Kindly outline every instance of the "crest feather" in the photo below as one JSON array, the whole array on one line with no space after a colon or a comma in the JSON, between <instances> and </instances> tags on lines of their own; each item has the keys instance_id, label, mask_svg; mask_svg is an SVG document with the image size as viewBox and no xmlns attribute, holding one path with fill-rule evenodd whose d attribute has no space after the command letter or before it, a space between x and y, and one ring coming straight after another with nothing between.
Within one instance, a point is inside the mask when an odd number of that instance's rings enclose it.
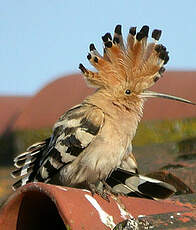
<instances>
[{"instance_id":1,"label":"crest feather","mask_svg":"<svg viewBox=\"0 0 196 230\"><path fill-rule=\"evenodd\" d=\"M79 67L83 73L86 78L87 82L97 88L104 87L112 87L116 85L121 84L128 82L133 90L138 93L152 86L161 76L165 69L163 66L168 62L169 58L167 50L164 46L157 43L161 35L161 30L154 29L152 33L152 37L154 41L150 43L147 42L149 30L149 26L144 25L139 32L136 32L136 27L131 27L127 39L127 44L125 45L123 41L122 33L121 29L121 25L117 25L115 28L113 39L110 33L106 33L102 38L104 45L104 54L102 57L95 48L94 44L90 44L90 51L87 57L91 64L99 71L95 73L86 69L81 63Z\"/></svg>"}]
</instances>

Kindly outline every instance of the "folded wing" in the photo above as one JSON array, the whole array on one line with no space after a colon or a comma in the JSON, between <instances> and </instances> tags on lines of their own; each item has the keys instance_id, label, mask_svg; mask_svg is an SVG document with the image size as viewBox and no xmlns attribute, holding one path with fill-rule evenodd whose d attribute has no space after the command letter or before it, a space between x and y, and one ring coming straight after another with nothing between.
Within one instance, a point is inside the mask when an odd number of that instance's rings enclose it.
<instances>
[{"instance_id":1,"label":"folded wing","mask_svg":"<svg viewBox=\"0 0 196 230\"><path fill-rule=\"evenodd\" d=\"M21 154L14 159L15 165L18 169L12 172L12 176L16 178L19 177L23 177L13 185L13 189L15 189L30 182L35 181L47 182L51 180L54 175L64 166L72 162L91 142L96 136L103 125L104 121L104 115L102 111L94 105L88 104L83 103L72 108L60 117L60 118L56 123L54 127L52 137L40 143L37 143L29 147L26 152Z\"/></svg>"}]
</instances>

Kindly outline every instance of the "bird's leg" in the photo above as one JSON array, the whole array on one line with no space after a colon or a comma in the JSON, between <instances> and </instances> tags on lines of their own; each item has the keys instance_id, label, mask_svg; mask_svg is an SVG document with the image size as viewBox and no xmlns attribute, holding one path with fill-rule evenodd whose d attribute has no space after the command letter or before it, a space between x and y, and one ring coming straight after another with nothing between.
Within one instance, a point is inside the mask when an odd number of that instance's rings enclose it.
<instances>
[{"instance_id":1,"label":"bird's leg","mask_svg":"<svg viewBox=\"0 0 196 230\"><path fill-rule=\"evenodd\" d=\"M103 181L102 180L103 186L104 184L105 190L106 192L111 195L111 194L115 196L128 196L126 194L122 192L118 192L114 191L114 190L110 185L109 186L107 182Z\"/></svg>"},{"instance_id":2,"label":"bird's leg","mask_svg":"<svg viewBox=\"0 0 196 230\"><path fill-rule=\"evenodd\" d=\"M97 194L101 196L101 197L109 202L109 198L108 197L109 193L108 193L106 189L105 191L105 187L102 181L100 180L98 181L94 184L89 184L89 188L93 196L95 193Z\"/></svg>"}]
</instances>

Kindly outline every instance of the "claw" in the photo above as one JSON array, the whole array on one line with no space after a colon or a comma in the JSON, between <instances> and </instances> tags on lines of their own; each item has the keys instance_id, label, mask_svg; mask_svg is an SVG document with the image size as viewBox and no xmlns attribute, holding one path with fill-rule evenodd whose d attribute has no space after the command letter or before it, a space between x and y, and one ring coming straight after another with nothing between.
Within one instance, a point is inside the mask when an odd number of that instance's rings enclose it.
<instances>
[{"instance_id":1,"label":"claw","mask_svg":"<svg viewBox=\"0 0 196 230\"><path fill-rule=\"evenodd\" d=\"M104 200L105 200L109 202L110 202L109 197L108 198L109 193L108 193L106 189L105 191L104 185L102 181L99 181L95 184L89 184L89 188L92 194L93 197L95 193L96 194L100 195Z\"/></svg>"},{"instance_id":2,"label":"claw","mask_svg":"<svg viewBox=\"0 0 196 230\"><path fill-rule=\"evenodd\" d=\"M102 181L103 185L104 183L105 189L106 190L108 194L113 195L118 197L119 196L124 196L128 197L129 195L122 192L117 192L109 185L104 181Z\"/></svg>"}]
</instances>

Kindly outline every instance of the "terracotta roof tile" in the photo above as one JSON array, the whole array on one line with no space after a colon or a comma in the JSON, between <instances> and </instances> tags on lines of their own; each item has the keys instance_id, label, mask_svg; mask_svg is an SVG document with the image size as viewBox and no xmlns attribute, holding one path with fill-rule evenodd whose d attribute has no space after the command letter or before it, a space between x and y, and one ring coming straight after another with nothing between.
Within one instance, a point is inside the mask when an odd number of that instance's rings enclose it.
<instances>
[{"instance_id":1,"label":"terracotta roof tile","mask_svg":"<svg viewBox=\"0 0 196 230\"><path fill-rule=\"evenodd\" d=\"M17 129L21 129L32 128L37 129L41 127L51 127L58 118L68 109L76 104L81 102L84 98L86 96L93 92L93 89L87 88L85 83L81 75L71 75L65 77L59 78L49 84L45 87L38 93L37 93L17 120L14 126Z\"/></svg>"},{"instance_id":2,"label":"terracotta roof tile","mask_svg":"<svg viewBox=\"0 0 196 230\"><path fill-rule=\"evenodd\" d=\"M115 227L120 221L122 227L126 224L125 220L130 219L126 229L179 229L196 229L194 227L196 223L196 210L194 204L195 195L192 198L191 204L187 196L185 197L174 197L173 200L160 201L150 200L142 198L128 197L119 196L118 198L111 196L109 202L97 195L92 196L88 190L83 190L40 183L31 183L22 187L12 194L6 202L0 211L0 224L3 230L22 229L69 229L76 230L81 229L85 230L94 229L98 230L107 229L123 229L120 227Z\"/></svg>"},{"instance_id":3,"label":"terracotta roof tile","mask_svg":"<svg viewBox=\"0 0 196 230\"><path fill-rule=\"evenodd\" d=\"M21 129L32 128L37 129L43 127L51 127L58 118L62 114L72 106L82 101L85 97L95 90L87 87L81 75L76 74L57 79L46 86L34 97L26 107L17 120L14 126L17 129ZM196 72L185 72L171 71L165 73L163 77L151 90L176 95L196 102L196 93L195 89L196 81ZM173 119L189 117L196 117L196 110L194 106L173 101L161 99L152 99L146 102L144 112L144 120L161 119Z\"/></svg>"},{"instance_id":4,"label":"terracotta roof tile","mask_svg":"<svg viewBox=\"0 0 196 230\"><path fill-rule=\"evenodd\" d=\"M181 97L196 102L196 92L195 88L196 84L196 72L191 72L169 71L164 74L163 79L160 79L158 83L151 88L152 91L162 92ZM191 105L174 101L162 99L152 99L147 101L144 107L144 119L148 120L159 119L175 119L188 117L188 118L192 117L196 117L196 107Z\"/></svg>"},{"instance_id":5,"label":"terracotta roof tile","mask_svg":"<svg viewBox=\"0 0 196 230\"><path fill-rule=\"evenodd\" d=\"M0 99L0 112L1 110L0 117L0 133L2 133L11 126L13 122L14 122L21 112L25 107L29 101L30 101L31 97L15 96L1 96Z\"/></svg>"}]
</instances>

